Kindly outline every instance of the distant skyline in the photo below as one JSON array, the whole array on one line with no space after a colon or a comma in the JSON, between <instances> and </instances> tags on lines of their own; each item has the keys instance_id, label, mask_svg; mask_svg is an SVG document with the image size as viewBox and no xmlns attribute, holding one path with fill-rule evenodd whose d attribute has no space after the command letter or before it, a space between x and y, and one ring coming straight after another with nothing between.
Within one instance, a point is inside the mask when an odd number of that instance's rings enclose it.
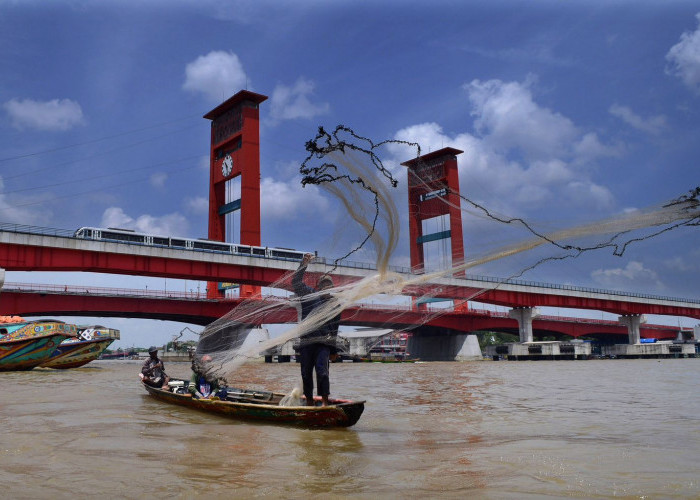
<instances>
[{"instance_id":1,"label":"distant skyline","mask_svg":"<svg viewBox=\"0 0 700 500\"><path fill-rule=\"evenodd\" d=\"M700 151L700 7L693 1L537 1L524 3L511 0L417 3L394 0L368 3L301 0L292 8L277 1L118 1L54 0L0 1L0 221L76 230L80 226L118 226L153 233L205 238L207 229L209 122L201 116L238 91L246 88L270 97L261 106L262 239L265 245L306 249L330 256L341 256L357 233L344 234L335 201L313 186L301 187L298 169L306 154L304 145L321 125L331 130L341 123L376 141L392 138L419 142L425 152L449 146L465 151L458 158L462 193L500 214L522 217L545 230L606 218L673 199L700 185L697 162ZM700 274L700 237L688 228L632 245L620 259L606 250L533 270L522 279L697 299ZM198 283L81 273L7 273L7 281L160 289L164 287L197 288ZM163 344L187 324L97 317L94 321L122 330L122 346ZM485 226L474 214L464 213L466 255L476 256L512 241L514 236ZM408 266L404 150L388 148L383 160L400 181L396 201L402 220L399 247L391 263ZM528 260L517 258L474 270L474 274L505 276L526 266ZM654 318L655 322L695 324L687 319Z\"/></svg>"}]
</instances>

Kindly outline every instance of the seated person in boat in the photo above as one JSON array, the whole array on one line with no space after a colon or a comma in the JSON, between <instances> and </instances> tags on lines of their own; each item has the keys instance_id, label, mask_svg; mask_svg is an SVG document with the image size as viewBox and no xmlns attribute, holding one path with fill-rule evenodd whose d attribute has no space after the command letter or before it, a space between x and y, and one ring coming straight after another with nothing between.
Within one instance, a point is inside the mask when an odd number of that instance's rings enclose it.
<instances>
[{"instance_id":1,"label":"seated person in boat","mask_svg":"<svg viewBox=\"0 0 700 500\"><path fill-rule=\"evenodd\" d=\"M226 394L226 390L220 386L218 379L207 372L206 368L206 364L212 362L212 357L206 353L201 358L193 357L192 364L192 373L188 387L189 392L192 394L193 398L200 399L210 399L215 396L225 400Z\"/></svg>"},{"instance_id":2,"label":"seated person in boat","mask_svg":"<svg viewBox=\"0 0 700 500\"><path fill-rule=\"evenodd\" d=\"M169 378L165 372L163 362L158 357L158 350L155 346L149 347L149 357L145 362L139 375L142 381L149 386L156 387L168 390L168 386Z\"/></svg>"}]
</instances>

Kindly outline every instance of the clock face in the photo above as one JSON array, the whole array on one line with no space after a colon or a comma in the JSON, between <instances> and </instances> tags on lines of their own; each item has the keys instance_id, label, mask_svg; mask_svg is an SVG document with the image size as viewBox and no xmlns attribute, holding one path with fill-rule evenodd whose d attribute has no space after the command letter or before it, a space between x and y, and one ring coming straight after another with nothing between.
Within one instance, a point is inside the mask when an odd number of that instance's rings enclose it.
<instances>
[{"instance_id":1,"label":"clock face","mask_svg":"<svg viewBox=\"0 0 700 500\"><path fill-rule=\"evenodd\" d=\"M224 177L226 177L230 175L233 167L233 160L230 154L227 154L224 159L222 163L222 173Z\"/></svg>"}]
</instances>

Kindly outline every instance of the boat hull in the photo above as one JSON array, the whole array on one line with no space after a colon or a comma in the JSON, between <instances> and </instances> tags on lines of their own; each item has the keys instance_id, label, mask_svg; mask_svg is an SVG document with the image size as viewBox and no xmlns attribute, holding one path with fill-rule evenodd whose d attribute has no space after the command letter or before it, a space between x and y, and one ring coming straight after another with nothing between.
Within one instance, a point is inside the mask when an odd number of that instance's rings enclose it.
<instances>
[{"instance_id":1,"label":"boat hull","mask_svg":"<svg viewBox=\"0 0 700 500\"><path fill-rule=\"evenodd\" d=\"M76 326L53 320L42 320L40 321L24 322L1 325L0 330L2 334L0 338L0 371L30 370L46 361L64 340L76 336Z\"/></svg>"},{"instance_id":2,"label":"boat hull","mask_svg":"<svg viewBox=\"0 0 700 500\"><path fill-rule=\"evenodd\" d=\"M116 339L106 338L101 339L97 339L73 342L60 344L52 354L41 366L56 369L68 369L83 366L99 357L104 351Z\"/></svg>"},{"instance_id":3,"label":"boat hull","mask_svg":"<svg viewBox=\"0 0 700 500\"><path fill-rule=\"evenodd\" d=\"M62 334L49 334L41 336L19 339L8 340L4 341L0 340L0 371L13 371L30 370L46 361L56 349L59 344L69 336Z\"/></svg>"},{"instance_id":4,"label":"boat hull","mask_svg":"<svg viewBox=\"0 0 700 500\"><path fill-rule=\"evenodd\" d=\"M242 420L259 421L308 427L348 427L353 425L358 421L364 410L364 401L331 400L331 405L325 407L319 406L283 406L254 402L249 403L243 402L200 399L193 398L188 394L179 394L142 384L150 395L161 401L232 418ZM283 395L277 394L275 399L279 400Z\"/></svg>"}]
</instances>

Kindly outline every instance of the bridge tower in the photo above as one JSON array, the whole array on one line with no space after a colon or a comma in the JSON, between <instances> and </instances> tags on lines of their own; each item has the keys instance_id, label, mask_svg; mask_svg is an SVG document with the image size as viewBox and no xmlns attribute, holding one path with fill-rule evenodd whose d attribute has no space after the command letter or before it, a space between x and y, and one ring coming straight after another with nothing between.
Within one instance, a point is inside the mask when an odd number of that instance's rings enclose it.
<instances>
[{"instance_id":1,"label":"bridge tower","mask_svg":"<svg viewBox=\"0 0 700 500\"><path fill-rule=\"evenodd\" d=\"M410 252L411 267L416 274L425 272L424 243L446 239L450 239L452 265L464 262L464 247L459 192L460 194L457 160L457 156L464 151L448 147L421 156L403 163L408 169L408 197ZM449 215L449 229L431 234L423 234L423 221L444 215Z\"/></svg>"},{"instance_id":2,"label":"bridge tower","mask_svg":"<svg viewBox=\"0 0 700 500\"><path fill-rule=\"evenodd\" d=\"M257 246L261 244L260 217L260 155L259 104L266 100L268 96L242 90L206 114L203 118L211 120L209 216L208 239L225 242L226 234L226 214L240 210L240 244ZM226 200L227 183L240 176L240 198ZM260 293L260 286L242 285L239 291L242 297ZM217 283L209 282L207 290L208 297L222 297L224 292L218 289Z\"/></svg>"}]
</instances>

